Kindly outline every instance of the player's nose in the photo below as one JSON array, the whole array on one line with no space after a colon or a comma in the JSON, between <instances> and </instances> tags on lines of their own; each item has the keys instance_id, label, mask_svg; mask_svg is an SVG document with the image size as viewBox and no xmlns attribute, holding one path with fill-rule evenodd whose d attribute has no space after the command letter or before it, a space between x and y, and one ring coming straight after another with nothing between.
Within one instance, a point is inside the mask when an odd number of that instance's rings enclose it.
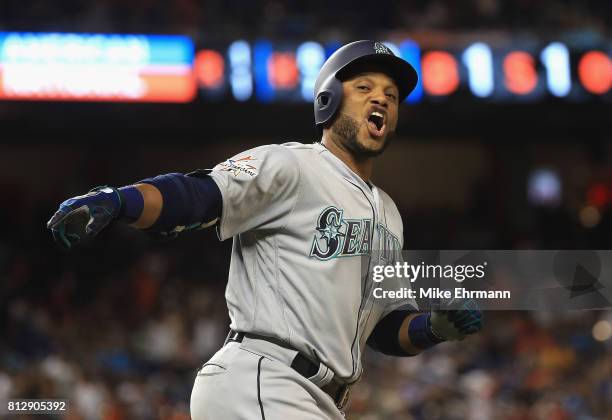
<instances>
[{"instance_id":1,"label":"player's nose","mask_svg":"<svg viewBox=\"0 0 612 420\"><path fill-rule=\"evenodd\" d=\"M375 92L372 97L370 101L373 105L374 104L387 108L388 106L388 99L384 93L385 92Z\"/></svg>"}]
</instances>

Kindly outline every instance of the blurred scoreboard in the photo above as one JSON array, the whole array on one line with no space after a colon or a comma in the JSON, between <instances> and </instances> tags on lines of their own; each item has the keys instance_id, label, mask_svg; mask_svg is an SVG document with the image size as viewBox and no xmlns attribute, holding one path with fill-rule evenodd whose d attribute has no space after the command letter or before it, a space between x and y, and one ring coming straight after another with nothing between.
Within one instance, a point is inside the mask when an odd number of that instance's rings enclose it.
<instances>
[{"instance_id":1,"label":"blurred scoreboard","mask_svg":"<svg viewBox=\"0 0 612 420\"><path fill-rule=\"evenodd\" d=\"M498 102L522 102L539 101L551 97L571 101L588 101L599 97L611 102L612 72L612 44L589 48L571 48L560 42L553 42L543 45L492 47L483 42L474 42L461 48L445 49L423 49L415 42L407 40L399 43L384 42L391 50L411 63L419 73L419 85L406 101L410 103L428 102L442 102L457 97ZM204 48L197 51L194 63L194 72L201 96L211 100L225 100L229 97L237 101L254 100L262 102L281 101L312 101L314 83L319 70L326 58L338 48L340 44L325 45L310 41L297 45L276 44L266 41L249 42L241 40L215 48Z\"/></svg>"},{"instance_id":2,"label":"blurred scoreboard","mask_svg":"<svg viewBox=\"0 0 612 420\"><path fill-rule=\"evenodd\" d=\"M192 40L183 36L117 35L37 33L0 33L0 99L33 100L117 101L166 102L189 102L197 96L197 89L193 79L192 67L194 52Z\"/></svg>"},{"instance_id":3,"label":"blurred scoreboard","mask_svg":"<svg viewBox=\"0 0 612 420\"><path fill-rule=\"evenodd\" d=\"M168 102L215 101L289 102L311 102L317 73L324 62L339 46L339 42L324 44L312 41L298 43L238 40L221 45L202 45L197 48L189 37L179 36L26 33L0 33L0 99ZM420 76L419 85L406 101L410 103L430 102L441 103L455 99L507 103L536 102L551 99L572 102L612 102L612 42L571 45L562 42L512 41L493 45L480 41L440 48L423 48L414 41L405 40L398 42L386 42L387 47L414 65Z\"/></svg>"}]
</instances>

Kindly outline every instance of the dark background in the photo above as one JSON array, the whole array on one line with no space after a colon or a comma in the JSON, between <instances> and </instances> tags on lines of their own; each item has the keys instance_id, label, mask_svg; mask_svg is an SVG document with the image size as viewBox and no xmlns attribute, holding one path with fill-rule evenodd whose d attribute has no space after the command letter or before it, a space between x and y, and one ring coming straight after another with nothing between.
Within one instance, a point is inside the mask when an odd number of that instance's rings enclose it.
<instances>
[{"instance_id":1,"label":"dark background","mask_svg":"<svg viewBox=\"0 0 612 420\"><path fill-rule=\"evenodd\" d=\"M211 167L236 153L261 144L317 140L310 104L241 104L230 101L218 103L201 102L182 105L134 104L0 102L0 393L0 398L69 398L69 419L186 419L194 372L222 343L229 324L223 296L229 261L230 240L220 244L213 230L188 233L171 242L160 242L120 224L112 227L91 242L66 254L56 247L44 225L62 200L100 185L125 185L155 174ZM612 228L608 199L612 185L612 107L596 97L579 104L550 100L525 104L495 104L459 96L443 103L402 107L397 139L376 165L374 182L393 196L403 216L406 249L610 249ZM354 389L348 419L612 419L612 340L604 334L612 325L611 311L574 312L489 312L483 332L462 342L442 345L415 358L391 358L368 352L364 380ZM7 1L0 6L0 30L154 33L183 33L198 39L256 38L348 40L387 35L390 31L444 31L461 34L476 31L526 32L548 37L569 33L578 38L594 33L609 39L612 8L607 1L561 1L501 0L389 2L386 6L369 2L304 2L179 1ZM550 168L558 174L562 187L560 203L550 206L537 206L528 200L527 185L532 170Z\"/></svg>"}]
</instances>

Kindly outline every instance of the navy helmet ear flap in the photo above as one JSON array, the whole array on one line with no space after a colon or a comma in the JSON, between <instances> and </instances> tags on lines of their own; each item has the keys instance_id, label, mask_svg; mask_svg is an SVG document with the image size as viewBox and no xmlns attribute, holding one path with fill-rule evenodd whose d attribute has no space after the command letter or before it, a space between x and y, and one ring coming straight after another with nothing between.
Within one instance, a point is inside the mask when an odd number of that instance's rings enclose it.
<instances>
[{"instance_id":1,"label":"navy helmet ear flap","mask_svg":"<svg viewBox=\"0 0 612 420\"><path fill-rule=\"evenodd\" d=\"M315 123L320 128L330 121L340 106L342 95L342 83L332 74L322 85L316 93L314 104Z\"/></svg>"}]
</instances>

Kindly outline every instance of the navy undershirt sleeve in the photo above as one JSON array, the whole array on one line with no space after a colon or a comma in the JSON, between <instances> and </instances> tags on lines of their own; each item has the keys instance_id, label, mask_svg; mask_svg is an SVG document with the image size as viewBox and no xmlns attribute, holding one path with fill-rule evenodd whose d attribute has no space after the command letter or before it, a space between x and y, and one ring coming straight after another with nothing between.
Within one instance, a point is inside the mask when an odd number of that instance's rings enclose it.
<instances>
[{"instance_id":1,"label":"navy undershirt sleeve","mask_svg":"<svg viewBox=\"0 0 612 420\"><path fill-rule=\"evenodd\" d=\"M140 181L154 186L160 191L163 198L163 204L160 216L150 230L157 231L164 231L173 229L177 226L188 226L198 223L207 223L221 216L222 198L220 190L214 180L203 171L197 171L189 174L172 173L158 176Z\"/></svg>"},{"instance_id":2,"label":"navy undershirt sleeve","mask_svg":"<svg viewBox=\"0 0 612 420\"><path fill-rule=\"evenodd\" d=\"M367 342L368 346L377 351L387 355L398 356L410 356L412 355L403 350L399 342L399 330L406 317L412 313L412 311L404 310L394 310L377 323Z\"/></svg>"}]
</instances>

